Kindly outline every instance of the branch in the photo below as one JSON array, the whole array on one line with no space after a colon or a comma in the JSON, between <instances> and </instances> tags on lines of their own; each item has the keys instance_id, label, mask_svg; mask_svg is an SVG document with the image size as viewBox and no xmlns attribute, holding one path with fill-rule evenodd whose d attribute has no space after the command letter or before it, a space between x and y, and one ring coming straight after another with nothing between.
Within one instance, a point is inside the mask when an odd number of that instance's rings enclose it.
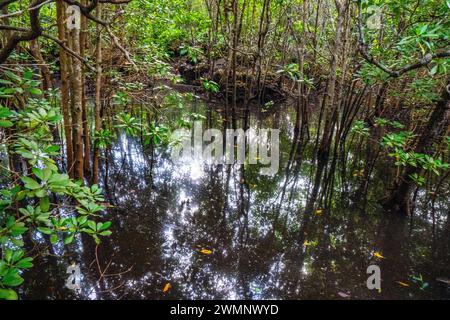
<instances>
[{"instance_id":1,"label":"branch","mask_svg":"<svg viewBox=\"0 0 450 320\"><path fill-rule=\"evenodd\" d=\"M432 61L436 59L450 57L450 48L449 50L433 54L428 53L424 57L419 59L419 61L406 66L400 69L394 70L389 68L375 59L368 51L368 46L365 41L362 27L363 23L362 18L362 13L361 2L362 1L358 0L358 34L359 50L362 55L367 62L377 67L387 73L391 77L395 78L399 77L405 73L409 71L413 70L429 65Z\"/></svg>"},{"instance_id":2,"label":"branch","mask_svg":"<svg viewBox=\"0 0 450 320\"><path fill-rule=\"evenodd\" d=\"M137 68L137 67L133 60L131 59L130 54L119 42L117 37L113 34L109 27L110 26L105 26L105 28L108 33L112 39L114 43L123 53L130 64L135 68Z\"/></svg>"},{"instance_id":3,"label":"branch","mask_svg":"<svg viewBox=\"0 0 450 320\"><path fill-rule=\"evenodd\" d=\"M5 62L8 58L11 53L20 42L33 40L39 37L42 33L42 29L40 25L39 19L39 15L40 7L29 12L31 29L24 29L27 30L19 34L15 33L9 38L7 42L4 46L0 51L0 64ZM31 2L29 7L36 7L46 1L42 0L35 0Z\"/></svg>"},{"instance_id":4,"label":"branch","mask_svg":"<svg viewBox=\"0 0 450 320\"><path fill-rule=\"evenodd\" d=\"M72 0L62 0L66 3L70 5L78 6L80 9L80 11L86 18L104 26L108 26L108 22L102 20L98 18L91 14L91 13L95 8L97 5L99 0L93 0L89 5L85 6L81 5L79 2Z\"/></svg>"},{"instance_id":5,"label":"branch","mask_svg":"<svg viewBox=\"0 0 450 320\"><path fill-rule=\"evenodd\" d=\"M30 8L26 9L11 13L2 15L0 15L0 19L8 18L13 16L20 15L27 11L31 12L32 11L38 9L43 6L47 4L56 1L54 0L48 0L38 5L33 7L28 7Z\"/></svg>"},{"instance_id":6,"label":"branch","mask_svg":"<svg viewBox=\"0 0 450 320\"><path fill-rule=\"evenodd\" d=\"M43 37L51 40L58 44L61 48L69 53L69 54L78 59L91 71L94 73L96 72L96 69L92 67L89 63L87 59L84 58L66 46L65 45L63 41L59 40L59 39L47 34L42 34Z\"/></svg>"},{"instance_id":7,"label":"branch","mask_svg":"<svg viewBox=\"0 0 450 320\"><path fill-rule=\"evenodd\" d=\"M78 59L92 72L96 72L94 68L90 66L88 60L82 57L78 54L69 48L60 40L59 39L47 34L43 33L39 34L43 37L53 41L58 44L61 48L68 52L69 54ZM16 27L5 25L0 25L0 30L8 30L22 32L30 32L30 30L25 28Z\"/></svg>"},{"instance_id":8,"label":"branch","mask_svg":"<svg viewBox=\"0 0 450 320\"><path fill-rule=\"evenodd\" d=\"M125 4L130 2L133 0L92 0L92 2L88 5L84 6L77 1L73 0L62 0L65 2L70 5L74 5L79 7L80 8L80 12L88 19L100 24L105 27L109 24L108 22L104 21L93 15L91 13L96 7L99 3L120 4Z\"/></svg>"}]
</instances>

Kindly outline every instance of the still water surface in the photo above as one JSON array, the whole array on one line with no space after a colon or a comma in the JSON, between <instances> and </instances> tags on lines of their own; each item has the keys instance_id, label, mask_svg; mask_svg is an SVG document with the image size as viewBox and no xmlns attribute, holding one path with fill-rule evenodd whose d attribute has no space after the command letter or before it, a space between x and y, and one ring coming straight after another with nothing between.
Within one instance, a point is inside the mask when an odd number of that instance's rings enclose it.
<instances>
[{"instance_id":1,"label":"still water surface","mask_svg":"<svg viewBox=\"0 0 450 320\"><path fill-rule=\"evenodd\" d=\"M194 160L174 165L166 148L144 149L139 138L130 138L120 133L118 140L107 154L108 159L102 179L108 200L113 206L105 214L113 223L113 235L103 241L97 251L98 265L95 258L95 246L91 239L80 239L67 249L56 247L55 254L38 259L34 268L29 272L22 297L29 299L314 299L449 299L450 289L437 278L450 279L450 216L448 199L437 199L432 209L425 197L416 209L414 219L399 219L383 212L376 201L382 191L376 182L382 179L382 169L377 171L372 192L365 198L357 192L358 181L347 181L345 194L336 186L331 208L316 208L306 233L306 239L298 235L312 178L311 162L307 150L299 170L294 164L286 171L293 137L295 112L290 106L278 106L268 112L252 112L249 123L254 128L281 128L281 158L279 174L272 178L259 175L257 166L213 165ZM197 101L191 110L206 115L209 126L223 126L221 106L203 104ZM82 272L81 291L77 294L65 287L67 266L74 262L79 263ZM368 290L366 268L372 264L380 265L382 281L380 292ZM170 121L176 118L175 112L165 120ZM374 257L377 252L384 258Z\"/></svg>"}]
</instances>

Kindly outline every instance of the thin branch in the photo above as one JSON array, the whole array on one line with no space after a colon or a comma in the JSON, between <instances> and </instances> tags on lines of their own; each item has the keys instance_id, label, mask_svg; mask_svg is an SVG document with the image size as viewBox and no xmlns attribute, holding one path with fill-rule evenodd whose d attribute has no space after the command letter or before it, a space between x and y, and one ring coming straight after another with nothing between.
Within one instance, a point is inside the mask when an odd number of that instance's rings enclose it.
<instances>
[{"instance_id":1,"label":"thin branch","mask_svg":"<svg viewBox=\"0 0 450 320\"><path fill-rule=\"evenodd\" d=\"M2 15L0 15L0 19L2 19L12 17L14 16L21 15L26 12L30 12L38 9L45 5L55 1L56 0L48 0L44 2L33 7L29 7L29 8L11 13Z\"/></svg>"},{"instance_id":2,"label":"thin branch","mask_svg":"<svg viewBox=\"0 0 450 320\"><path fill-rule=\"evenodd\" d=\"M123 53L128 62L135 68L137 68L137 67L133 60L131 59L130 54L119 42L118 38L113 34L108 25L107 26L106 24L105 29L108 33L112 39L114 43Z\"/></svg>"},{"instance_id":3,"label":"thin branch","mask_svg":"<svg viewBox=\"0 0 450 320\"><path fill-rule=\"evenodd\" d=\"M96 69L92 67L89 63L87 59L84 58L69 48L60 40L59 39L47 34L42 34L42 36L53 41L58 44L61 48L69 53L69 54L78 59L91 71L95 73L96 71Z\"/></svg>"}]
</instances>

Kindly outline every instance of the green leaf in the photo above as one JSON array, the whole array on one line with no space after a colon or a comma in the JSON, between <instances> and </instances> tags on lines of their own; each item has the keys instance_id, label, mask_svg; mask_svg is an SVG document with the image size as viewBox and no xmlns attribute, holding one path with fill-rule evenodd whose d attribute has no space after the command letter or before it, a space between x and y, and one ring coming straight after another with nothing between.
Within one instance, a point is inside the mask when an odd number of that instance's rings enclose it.
<instances>
[{"instance_id":1,"label":"green leaf","mask_svg":"<svg viewBox=\"0 0 450 320\"><path fill-rule=\"evenodd\" d=\"M26 195L27 195L27 191L25 190L21 190L21 192L20 190L18 194L17 192L16 200L19 201L23 201L21 200L25 199Z\"/></svg>"},{"instance_id":2,"label":"green leaf","mask_svg":"<svg viewBox=\"0 0 450 320\"><path fill-rule=\"evenodd\" d=\"M39 189L41 190L37 190L35 193L35 196L39 198L42 198L47 196L47 191L43 189Z\"/></svg>"},{"instance_id":3,"label":"green leaf","mask_svg":"<svg viewBox=\"0 0 450 320\"><path fill-rule=\"evenodd\" d=\"M112 222L110 221L106 221L108 222L102 223L97 224L97 229L98 231L102 231L108 229L112 224Z\"/></svg>"},{"instance_id":4,"label":"green leaf","mask_svg":"<svg viewBox=\"0 0 450 320\"><path fill-rule=\"evenodd\" d=\"M20 260L24 255L24 251L22 250L16 250L15 252L14 250L11 258L11 262L14 263Z\"/></svg>"},{"instance_id":5,"label":"green leaf","mask_svg":"<svg viewBox=\"0 0 450 320\"><path fill-rule=\"evenodd\" d=\"M48 196L46 197L44 197L40 198L40 208L42 212L46 212L49 211L50 207L50 201Z\"/></svg>"},{"instance_id":6,"label":"green leaf","mask_svg":"<svg viewBox=\"0 0 450 320\"><path fill-rule=\"evenodd\" d=\"M16 223L11 229L11 235L15 237L21 235L27 231L29 229L23 225L25 224L23 223Z\"/></svg>"},{"instance_id":7,"label":"green leaf","mask_svg":"<svg viewBox=\"0 0 450 320\"><path fill-rule=\"evenodd\" d=\"M4 258L6 262L11 262L12 257L13 253L13 250L9 249L6 249L4 253Z\"/></svg>"},{"instance_id":8,"label":"green leaf","mask_svg":"<svg viewBox=\"0 0 450 320\"><path fill-rule=\"evenodd\" d=\"M56 244L58 241L58 236L55 234L51 234L50 238L50 242L53 244Z\"/></svg>"},{"instance_id":9,"label":"green leaf","mask_svg":"<svg viewBox=\"0 0 450 320\"><path fill-rule=\"evenodd\" d=\"M31 94L36 95L41 95L42 93L42 91L40 89L36 88L31 88L28 90Z\"/></svg>"},{"instance_id":10,"label":"green leaf","mask_svg":"<svg viewBox=\"0 0 450 320\"><path fill-rule=\"evenodd\" d=\"M7 273L8 269L6 262L2 260L0 260L0 277L4 276Z\"/></svg>"},{"instance_id":11,"label":"green leaf","mask_svg":"<svg viewBox=\"0 0 450 320\"><path fill-rule=\"evenodd\" d=\"M69 183L70 182L69 177L67 174L54 174L48 179L48 183L49 183L56 186L67 186Z\"/></svg>"},{"instance_id":12,"label":"green leaf","mask_svg":"<svg viewBox=\"0 0 450 320\"><path fill-rule=\"evenodd\" d=\"M31 261L34 259L30 257L26 257L18 261L15 265L15 267L22 269L24 269L31 268L33 265Z\"/></svg>"},{"instance_id":13,"label":"green leaf","mask_svg":"<svg viewBox=\"0 0 450 320\"><path fill-rule=\"evenodd\" d=\"M12 115L13 115L13 111L12 113L8 108L2 107L0 107L0 118L6 118Z\"/></svg>"},{"instance_id":14,"label":"green leaf","mask_svg":"<svg viewBox=\"0 0 450 320\"><path fill-rule=\"evenodd\" d=\"M64 244L68 245L69 244L73 242L74 238L74 234L72 234L70 235L64 239Z\"/></svg>"},{"instance_id":15,"label":"green leaf","mask_svg":"<svg viewBox=\"0 0 450 320\"><path fill-rule=\"evenodd\" d=\"M49 153L56 152L60 150L60 147L57 145L53 145L46 147L45 150L48 154Z\"/></svg>"},{"instance_id":16,"label":"green leaf","mask_svg":"<svg viewBox=\"0 0 450 320\"><path fill-rule=\"evenodd\" d=\"M10 269L7 274L3 277L1 282L6 286L17 286L21 285L24 281L24 279L17 273L19 272L18 269Z\"/></svg>"},{"instance_id":17,"label":"green leaf","mask_svg":"<svg viewBox=\"0 0 450 320\"><path fill-rule=\"evenodd\" d=\"M93 229L91 230L96 231L96 225L94 221L91 220L90 219L87 223L90 229Z\"/></svg>"},{"instance_id":18,"label":"green leaf","mask_svg":"<svg viewBox=\"0 0 450 320\"><path fill-rule=\"evenodd\" d=\"M42 233L49 235L52 235L53 234L53 230L49 228L45 227L38 227L37 230Z\"/></svg>"},{"instance_id":19,"label":"green leaf","mask_svg":"<svg viewBox=\"0 0 450 320\"><path fill-rule=\"evenodd\" d=\"M32 171L40 180L44 180L44 174L42 170L38 168L34 167L33 166Z\"/></svg>"},{"instance_id":20,"label":"green leaf","mask_svg":"<svg viewBox=\"0 0 450 320\"><path fill-rule=\"evenodd\" d=\"M36 181L33 179L29 177L21 177L21 179L25 184L25 188L33 190L38 189L40 188L40 184Z\"/></svg>"},{"instance_id":21,"label":"green leaf","mask_svg":"<svg viewBox=\"0 0 450 320\"><path fill-rule=\"evenodd\" d=\"M0 127L8 128L13 126L13 123L11 121L5 120L0 120Z\"/></svg>"},{"instance_id":22,"label":"green leaf","mask_svg":"<svg viewBox=\"0 0 450 320\"><path fill-rule=\"evenodd\" d=\"M18 300L18 296L16 292L14 290L10 289L0 289L0 299L9 300Z\"/></svg>"}]
</instances>

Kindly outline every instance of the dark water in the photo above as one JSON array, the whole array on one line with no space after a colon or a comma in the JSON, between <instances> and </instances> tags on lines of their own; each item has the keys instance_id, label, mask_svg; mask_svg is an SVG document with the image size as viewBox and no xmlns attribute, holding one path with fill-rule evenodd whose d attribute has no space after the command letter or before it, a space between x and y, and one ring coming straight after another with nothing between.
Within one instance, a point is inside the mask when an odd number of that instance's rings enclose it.
<instances>
[{"instance_id":1,"label":"dark water","mask_svg":"<svg viewBox=\"0 0 450 320\"><path fill-rule=\"evenodd\" d=\"M420 192L414 218L399 219L383 212L376 201L383 190L377 182L382 180L382 169L377 171L370 194L366 197L357 193L358 178L347 182L348 189L344 194L337 185L330 207L314 211L304 239L299 235L312 175L311 161L305 158L299 170L286 170L293 135L295 114L291 107L275 107L275 111L252 113L251 126L281 128L281 160L279 174L272 178L259 175L258 169L250 166L208 165L195 161L174 166L166 149L143 150L138 138L127 138L123 133L108 155L107 175L103 174L110 201L114 206L105 214L113 223L113 235L102 242L97 251L99 266L95 258L95 246L91 239L81 239L67 249L55 247L55 256L40 258L30 273L22 296L27 299L266 299L448 299L450 290L436 278L450 278L450 227L448 198L438 198L433 205ZM65 287L66 268L72 262L79 263L82 271L82 292L76 295ZM381 268L381 292L366 287L366 268L374 263ZM193 109L208 116L206 122L213 126L222 126L223 122L216 106L206 107L198 103ZM374 252L380 253L384 258L375 258ZM163 293L169 282L170 289ZM99 276L99 267L104 274ZM173 120L169 114L167 121Z\"/></svg>"}]
</instances>

